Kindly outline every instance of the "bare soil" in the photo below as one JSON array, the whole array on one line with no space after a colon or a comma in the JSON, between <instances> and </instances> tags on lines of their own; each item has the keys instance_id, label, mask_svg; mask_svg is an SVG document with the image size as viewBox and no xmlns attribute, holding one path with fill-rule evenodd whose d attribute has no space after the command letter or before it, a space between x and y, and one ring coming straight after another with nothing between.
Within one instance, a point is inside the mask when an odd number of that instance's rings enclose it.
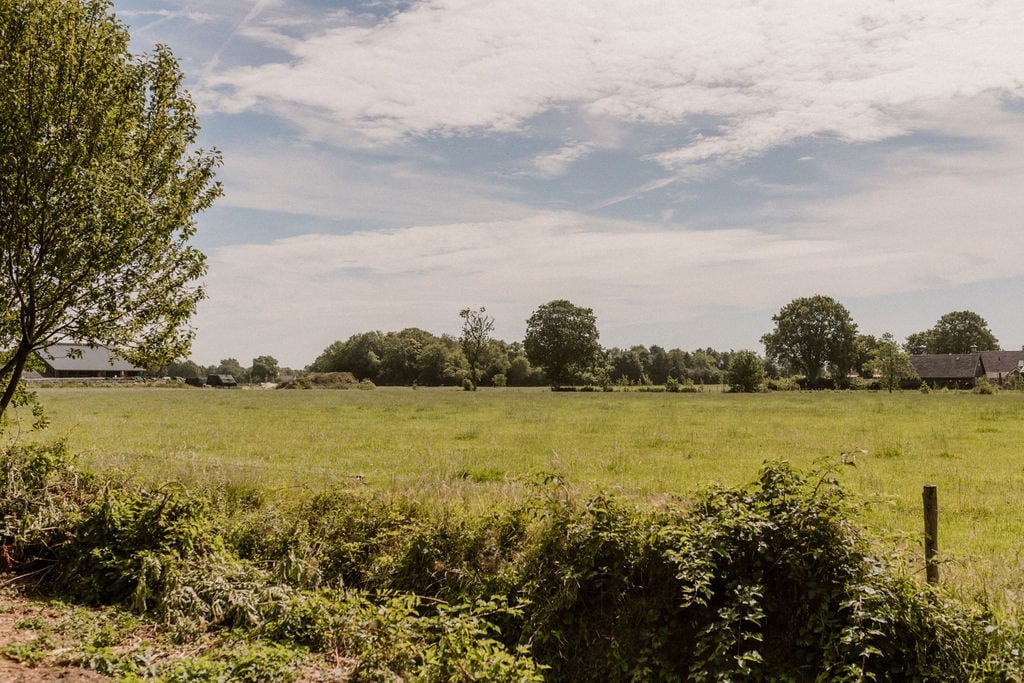
<instances>
[{"instance_id":1,"label":"bare soil","mask_svg":"<svg viewBox=\"0 0 1024 683\"><path fill-rule=\"evenodd\" d=\"M21 643L28 643L40 635L39 629L24 627L30 623L55 625L61 620L60 612L41 603L0 591L0 647ZM67 683L83 683L110 680L94 671L59 665L61 650L51 651L42 661L32 664L20 663L0 654L0 681L7 683L32 683L52 681L61 681Z\"/></svg>"}]
</instances>

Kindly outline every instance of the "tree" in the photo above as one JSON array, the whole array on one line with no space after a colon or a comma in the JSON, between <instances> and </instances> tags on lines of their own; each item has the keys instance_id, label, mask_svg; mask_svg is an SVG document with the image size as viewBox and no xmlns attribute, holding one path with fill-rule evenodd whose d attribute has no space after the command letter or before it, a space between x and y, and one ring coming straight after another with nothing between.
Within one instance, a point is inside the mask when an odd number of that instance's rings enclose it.
<instances>
[{"instance_id":1,"label":"tree","mask_svg":"<svg viewBox=\"0 0 1024 683\"><path fill-rule=\"evenodd\" d=\"M761 358L754 351L744 350L731 355L728 368L728 381L732 391L749 393L757 391L765 382L766 376L764 364Z\"/></svg>"},{"instance_id":2,"label":"tree","mask_svg":"<svg viewBox=\"0 0 1024 683\"><path fill-rule=\"evenodd\" d=\"M205 293L197 281L205 273L205 257L187 242L195 232L194 215L209 207L222 190L213 178L220 154L194 148L199 128L190 96L182 87L183 76L170 50L159 45L151 54L134 57L128 52L129 32L111 13L105 0L24 0L0 4L0 359L0 417L10 404L32 353L60 340L106 346L139 366L159 366L187 355L193 334L186 324Z\"/></svg>"},{"instance_id":3,"label":"tree","mask_svg":"<svg viewBox=\"0 0 1024 683\"><path fill-rule=\"evenodd\" d=\"M928 330L911 335L906 339L910 354L962 354L977 351L1000 350L998 341L990 330L986 321L978 314L968 310L951 312L941 316L934 327Z\"/></svg>"},{"instance_id":4,"label":"tree","mask_svg":"<svg viewBox=\"0 0 1024 683\"><path fill-rule=\"evenodd\" d=\"M250 373L251 381L260 383L276 381L280 372L278 361L274 357L267 355L263 355L253 359Z\"/></svg>"},{"instance_id":5,"label":"tree","mask_svg":"<svg viewBox=\"0 0 1024 683\"><path fill-rule=\"evenodd\" d=\"M469 365L470 378L474 387L479 384L479 370L481 358L488 345L491 333L494 328L494 318L486 314L486 309L482 307L477 311L467 308L459 312L463 320L462 333L459 340L464 355Z\"/></svg>"},{"instance_id":6,"label":"tree","mask_svg":"<svg viewBox=\"0 0 1024 683\"><path fill-rule=\"evenodd\" d=\"M249 371L242 367L239 361L234 358L227 358L221 360L217 366L212 366L208 374L225 375L231 375L238 383L247 383L249 379Z\"/></svg>"},{"instance_id":7,"label":"tree","mask_svg":"<svg viewBox=\"0 0 1024 683\"><path fill-rule=\"evenodd\" d=\"M601 350L596 320L592 309L579 307L566 300L555 300L539 307L527 321L527 329L523 345L530 363L544 368L549 381L556 387L571 379L573 373L592 368Z\"/></svg>"},{"instance_id":8,"label":"tree","mask_svg":"<svg viewBox=\"0 0 1024 683\"><path fill-rule=\"evenodd\" d=\"M899 387L903 379L912 379L917 377L917 373L910 361L909 356L895 340L892 334L887 332L877 342L875 347L872 351L872 360L869 367L879 376L881 385L890 392Z\"/></svg>"},{"instance_id":9,"label":"tree","mask_svg":"<svg viewBox=\"0 0 1024 683\"><path fill-rule=\"evenodd\" d=\"M842 377L848 372L856 358L856 345L857 327L846 308L830 297L815 294L815 296L795 299L785 306L773 318L776 324L774 331L761 337L768 355L802 372L810 385L817 379L826 365L830 366L835 375Z\"/></svg>"}]
</instances>

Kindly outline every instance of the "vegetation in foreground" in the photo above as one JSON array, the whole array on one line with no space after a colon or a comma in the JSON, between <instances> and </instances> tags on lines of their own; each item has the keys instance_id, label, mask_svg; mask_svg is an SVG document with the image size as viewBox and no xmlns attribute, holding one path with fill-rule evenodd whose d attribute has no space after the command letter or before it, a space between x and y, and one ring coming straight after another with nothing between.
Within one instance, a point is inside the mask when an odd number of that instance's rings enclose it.
<instances>
[{"instance_id":1,"label":"vegetation in foreground","mask_svg":"<svg viewBox=\"0 0 1024 683\"><path fill-rule=\"evenodd\" d=\"M801 476L783 463L766 465L753 485L705 490L691 506L641 510L612 495L578 496L557 481L537 482L534 495L517 506L485 515L425 510L412 501L327 491L287 506L267 504L254 489L223 489L213 496L199 496L174 483L153 488L89 475L60 444L7 449L0 470L2 569L17 573L45 593L92 605L119 605L159 622L180 643L220 636L222 650L162 664L92 643L68 655L70 662L103 667L129 678L206 681L237 674L239 680L288 680L313 664L334 671L341 660L351 680L706 680L715 679L862 680L866 679L1003 680L1022 672L1021 634L1000 624L979 605L962 603L909 577L899 567L871 554L861 532L848 521L843 491L827 472ZM5 655L31 661L31 646Z\"/></svg>"}]
</instances>

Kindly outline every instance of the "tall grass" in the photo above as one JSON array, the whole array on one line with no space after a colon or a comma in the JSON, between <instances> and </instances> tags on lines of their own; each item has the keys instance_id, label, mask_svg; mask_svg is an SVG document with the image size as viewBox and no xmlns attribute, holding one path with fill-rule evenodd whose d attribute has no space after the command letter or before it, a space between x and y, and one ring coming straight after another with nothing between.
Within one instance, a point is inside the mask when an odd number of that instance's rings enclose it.
<instances>
[{"instance_id":1,"label":"tall grass","mask_svg":"<svg viewBox=\"0 0 1024 683\"><path fill-rule=\"evenodd\" d=\"M697 489L715 483L733 486L752 480L765 460L785 459L802 470L824 460L835 464L846 487L865 504L861 517L868 526L908 552L917 553L921 531L921 491L924 484L938 485L943 579L1004 606L1024 603L1024 564L1018 546L1024 531L1024 503L1018 493L1024 484L1024 395L1007 392L989 396L939 392L886 394L858 392L783 393L763 395L618 393L558 394L540 390L477 391L386 389L364 392L312 392L127 389L52 389L39 392L52 423L45 432L20 438L42 440L62 438L94 469L125 469L146 480L178 479L194 484L217 485L271 499L341 486L417 497L429 503L479 509L516 502L530 482L555 477L585 492L607 490L655 504L674 498L689 499Z\"/></svg>"}]
</instances>

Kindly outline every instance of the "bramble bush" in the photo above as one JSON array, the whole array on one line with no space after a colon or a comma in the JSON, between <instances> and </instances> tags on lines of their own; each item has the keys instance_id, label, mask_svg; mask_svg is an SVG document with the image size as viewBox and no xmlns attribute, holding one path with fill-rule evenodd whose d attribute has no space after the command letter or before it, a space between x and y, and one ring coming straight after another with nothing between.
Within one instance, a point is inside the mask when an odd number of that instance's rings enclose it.
<instances>
[{"instance_id":1,"label":"bramble bush","mask_svg":"<svg viewBox=\"0 0 1024 683\"><path fill-rule=\"evenodd\" d=\"M120 604L155 617L182 641L229 628L251 645L232 654L175 663L167 681L206 671L252 677L282 675L307 656L346 662L353 680L734 680L1019 680L1023 638L980 606L958 600L876 557L851 516L843 490L827 470L802 476L783 463L766 464L757 480L744 488L709 488L688 504L644 509L612 495L582 496L558 480L537 482L535 496L484 515L425 507L416 502L332 490L286 506L273 506L256 495L201 495L174 485L153 488L81 474L61 444L48 447L8 448L0 457L0 554L6 570L33 574L41 589L83 602ZM131 672L131 665L104 653L103 666Z\"/></svg>"}]
</instances>

